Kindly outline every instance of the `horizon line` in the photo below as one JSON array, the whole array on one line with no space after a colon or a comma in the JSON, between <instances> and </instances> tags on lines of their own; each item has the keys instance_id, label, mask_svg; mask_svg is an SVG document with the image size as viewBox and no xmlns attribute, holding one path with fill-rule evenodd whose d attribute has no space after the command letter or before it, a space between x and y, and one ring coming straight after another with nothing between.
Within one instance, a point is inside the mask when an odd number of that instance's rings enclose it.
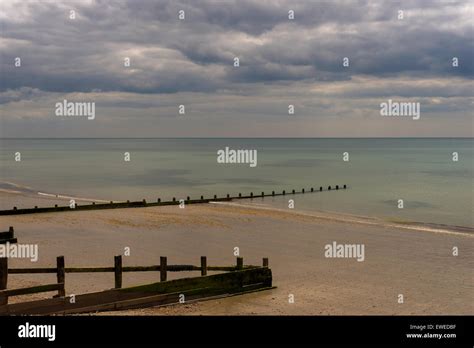
<instances>
[{"instance_id":1,"label":"horizon line","mask_svg":"<svg viewBox=\"0 0 474 348\"><path fill-rule=\"evenodd\" d=\"M19 140L23 139L28 140L38 140L36 139L52 140L95 139L474 139L474 136L469 137L447 136L435 137L425 136L421 137L4 137L6 138L0 137L0 140Z\"/></svg>"}]
</instances>

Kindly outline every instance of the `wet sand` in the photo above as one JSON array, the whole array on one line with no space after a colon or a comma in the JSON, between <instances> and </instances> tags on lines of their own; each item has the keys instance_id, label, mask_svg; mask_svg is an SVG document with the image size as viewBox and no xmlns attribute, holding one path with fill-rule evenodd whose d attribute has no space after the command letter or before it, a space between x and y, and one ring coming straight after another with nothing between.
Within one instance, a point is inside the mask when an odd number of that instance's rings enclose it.
<instances>
[{"instance_id":1,"label":"wet sand","mask_svg":"<svg viewBox=\"0 0 474 348\"><path fill-rule=\"evenodd\" d=\"M229 265L235 262L234 247L239 247L244 263L260 265L264 256L269 258L276 289L222 299L155 308L118 312L112 314L135 315L153 315L176 314L206 315L215 314L231 315L252 314L271 315L292 314L296 315L431 314L474 314L474 235L469 232L429 229L413 226L392 225L369 219L350 219L346 217L267 209L235 204L188 205L184 210L175 206L9 216L0 216L0 230L13 226L20 244L39 244L39 260L34 264L27 260L11 259L10 267L54 267L56 255L65 255L66 266L113 266L113 255L123 254L124 248L130 247L131 255L124 258L124 266L159 264L159 256L168 256L168 264L199 264L200 255L207 255L209 265ZM66 290L68 294L103 290L113 286L113 273L66 274ZM324 257L325 245L333 243L365 244L365 261L359 262L352 258L328 258ZM55 274L47 275L9 275L9 288L13 288L55 282ZM140 284L159 280L157 272L124 273L124 286ZM169 278L200 275L196 273L171 273ZM451 249L455 246L459 248L459 255L454 257ZM398 294L404 294L404 304L398 304ZM294 295L294 304L288 301L290 293Z\"/></svg>"}]
</instances>

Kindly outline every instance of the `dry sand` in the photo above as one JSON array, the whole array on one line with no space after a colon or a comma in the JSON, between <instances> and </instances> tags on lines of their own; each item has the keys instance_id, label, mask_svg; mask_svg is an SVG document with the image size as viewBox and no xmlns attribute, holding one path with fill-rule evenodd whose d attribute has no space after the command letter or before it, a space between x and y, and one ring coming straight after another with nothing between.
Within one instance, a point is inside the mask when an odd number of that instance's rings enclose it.
<instances>
[{"instance_id":1,"label":"dry sand","mask_svg":"<svg viewBox=\"0 0 474 348\"><path fill-rule=\"evenodd\" d=\"M0 216L0 231L13 225L20 243L38 243L40 253L38 262L32 265L29 261L11 259L10 267L28 267L55 266L55 256L65 255L67 266L113 266L113 255L123 254L125 247L131 247L131 255L124 258L124 265L150 265L159 263L159 256L168 256L168 264L199 264L200 255L207 255L209 265L228 265L235 262L233 248L238 246L246 264L261 264L262 257L269 257L276 289L222 299L140 310L117 312L112 314L138 315L190 314L194 315L287 314L301 315L426 314L474 314L474 235L470 232L427 230L412 226L386 225L376 220L364 219L348 222L347 217L265 209L235 205L209 204L189 206L181 210L177 206L8 216ZM113 286L113 274L66 274L67 294L104 290ZM354 259L333 259L324 257L324 246L335 241L339 243L365 244L365 261L359 263ZM9 275L9 288L13 288L55 282L55 275ZM124 273L124 286L157 281L159 274L155 272ZM198 273L172 273L170 278L198 275ZM459 247L459 256L452 256L453 246ZM399 293L404 295L404 304L397 303ZM295 302L289 304L288 295L293 293Z\"/></svg>"}]
</instances>

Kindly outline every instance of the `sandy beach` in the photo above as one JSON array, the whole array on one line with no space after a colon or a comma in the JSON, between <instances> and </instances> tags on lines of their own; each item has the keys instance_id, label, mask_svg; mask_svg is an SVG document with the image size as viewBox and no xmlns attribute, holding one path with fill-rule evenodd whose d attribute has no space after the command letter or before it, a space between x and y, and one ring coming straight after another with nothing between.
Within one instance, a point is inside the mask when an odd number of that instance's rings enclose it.
<instances>
[{"instance_id":1,"label":"sandy beach","mask_svg":"<svg viewBox=\"0 0 474 348\"><path fill-rule=\"evenodd\" d=\"M13 225L20 244L39 244L39 260L33 264L28 260L11 259L9 267L54 267L56 256L64 255L68 266L113 266L113 255L123 254L124 248L130 247L130 256L124 257L124 265L158 265L160 256L167 256L169 264L199 264L200 255L207 255L209 265L232 265L235 261L234 248L238 247L245 264L260 265L264 256L269 258L276 289L228 298L156 308L109 313L127 315L160 315L169 314L202 315L286 315L439 314L472 314L474 310L473 292L474 286L474 235L467 230L453 231L385 223L379 220L320 213L313 214L289 210L285 211L249 205L250 200L226 204L208 204L189 206L182 210L175 206L9 216L0 217L1 230ZM113 273L97 273L93 274L66 274L66 288L68 295L113 288ZM325 258L324 246L333 242L365 245L365 258L361 263L353 258ZM55 275L9 275L9 289L42 284L54 281ZM157 281L160 275L153 272L124 273L124 286L134 285ZM170 279L199 274L182 272L170 274ZM459 255L454 257L451 249L455 246L459 248ZM398 294L404 294L404 304L398 304ZM294 295L294 303L289 303L289 294Z\"/></svg>"}]
</instances>

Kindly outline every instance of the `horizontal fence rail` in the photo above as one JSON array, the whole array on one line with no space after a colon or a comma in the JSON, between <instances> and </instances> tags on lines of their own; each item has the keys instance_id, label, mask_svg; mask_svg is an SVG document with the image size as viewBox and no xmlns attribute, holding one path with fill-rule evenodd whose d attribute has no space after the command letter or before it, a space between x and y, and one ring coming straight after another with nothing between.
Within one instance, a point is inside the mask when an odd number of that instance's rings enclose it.
<instances>
[{"instance_id":1,"label":"horizontal fence rail","mask_svg":"<svg viewBox=\"0 0 474 348\"><path fill-rule=\"evenodd\" d=\"M58 291L58 298L64 291L65 284L63 283L52 284L42 285L25 288L6 290L0 290L0 305L8 305L8 298L14 296L26 295L45 292Z\"/></svg>"},{"instance_id":2,"label":"horizontal fence rail","mask_svg":"<svg viewBox=\"0 0 474 348\"><path fill-rule=\"evenodd\" d=\"M171 201L161 201L160 197L155 202L147 201L144 199L140 201L134 201L118 202L110 201L110 203L103 203L97 204L93 202L92 204L80 204L76 203L74 207L68 206L58 206L57 204L53 207L39 207L19 209L15 206L10 210L0 210L0 215L11 215L54 212L96 210L107 209L130 208L146 207L159 206L178 205L180 204L180 198L173 197ZM241 192L236 196L231 196L228 194L224 197L219 198L215 194L213 198L205 198L201 195L199 199L192 199L188 195L186 199L182 198L185 204L200 204L219 201L229 201L239 199L252 199L256 198L282 196L293 194L301 194L344 189L349 187L345 184L341 186L338 185L325 187L321 186L316 188L312 187L308 190L303 189L299 190L294 189L288 192L285 190L279 192L273 191L269 193L262 192L258 193L250 192L251 193L243 196Z\"/></svg>"}]
</instances>

